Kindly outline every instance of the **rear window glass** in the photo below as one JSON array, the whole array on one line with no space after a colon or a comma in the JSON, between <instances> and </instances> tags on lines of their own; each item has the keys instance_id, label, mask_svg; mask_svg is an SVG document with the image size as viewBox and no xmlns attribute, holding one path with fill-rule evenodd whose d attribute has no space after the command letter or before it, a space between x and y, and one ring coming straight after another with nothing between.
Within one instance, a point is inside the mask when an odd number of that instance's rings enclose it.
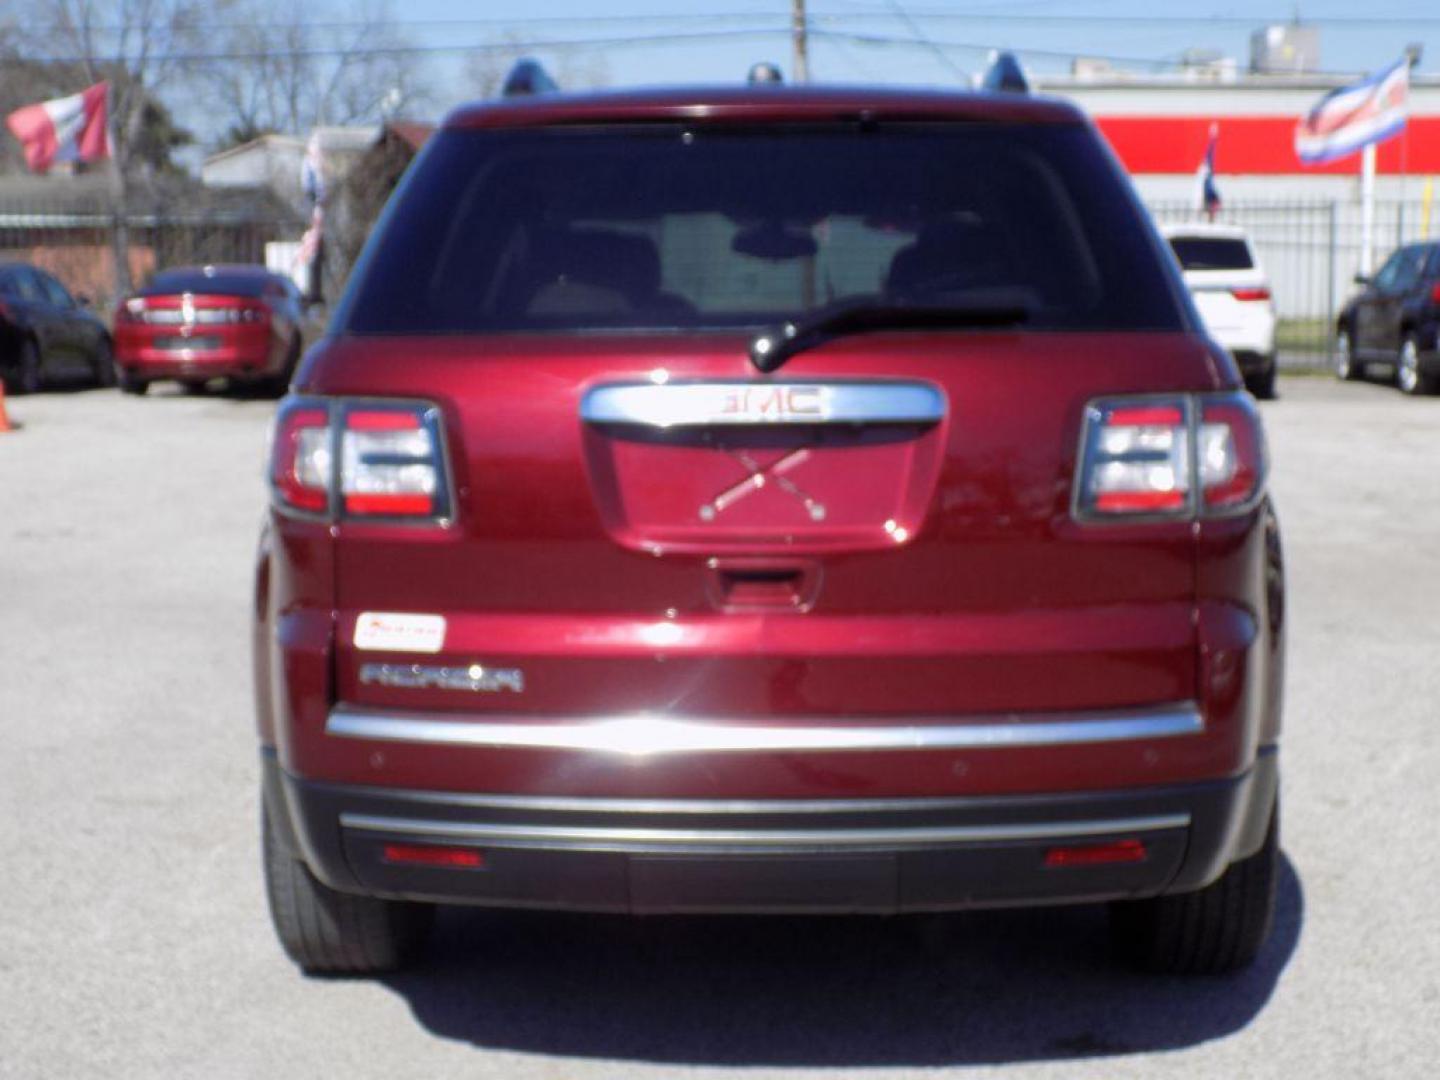
<instances>
[{"instance_id":1,"label":"rear window glass","mask_svg":"<svg viewBox=\"0 0 1440 1080\"><path fill-rule=\"evenodd\" d=\"M1182 268L1186 270L1235 270L1252 269L1254 264L1247 244L1243 239L1204 237L1177 237L1170 238L1170 244Z\"/></svg>"},{"instance_id":2,"label":"rear window glass","mask_svg":"<svg viewBox=\"0 0 1440 1080\"><path fill-rule=\"evenodd\" d=\"M140 290L139 295L145 296L173 294L186 292L199 295L220 295L258 297L263 295L270 280L267 276L255 274L217 272L209 273L199 269L182 269L162 272L156 275L146 287Z\"/></svg>"},{"instance_id":3,"label":"rear window glass","mask_svg":"<svg viewBox=\"0 0 1440 1080\"><path fill-rule=\"evenodd\" d=\"M1173 329L1182 318L1150 231L1127 188L1089 130L1077 125L970 124L888 125L863 133L854 126L687 129L670 125L506 131L446 131L434 140L396 195L357 268L335 324L345 332L410 334L602 329L651 330L757 327L846 303L1024 306L1032 328Z\"/></svg>"}]
</instances>

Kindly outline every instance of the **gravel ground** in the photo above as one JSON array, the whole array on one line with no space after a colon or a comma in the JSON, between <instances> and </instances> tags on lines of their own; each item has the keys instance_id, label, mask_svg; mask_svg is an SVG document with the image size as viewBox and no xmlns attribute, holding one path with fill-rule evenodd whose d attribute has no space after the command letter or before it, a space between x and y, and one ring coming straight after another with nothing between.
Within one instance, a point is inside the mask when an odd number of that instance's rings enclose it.
<instances>
[{"instance_id":1,"label":"gravel ground","mask_svg":"<svg viewBox=\"0 0 1440 1080\"><path fill-rule=\"evenodd\" d=\"M271 935L260 886L247 638L249 577L263 491L259 472L271 402L157 393L140 401L101 391L51 393L7 403L22 431L0 437L0 844L0 1076L708 1077L834 1074L877 1077L947 1074L1076 1077L1431 1076L1440 1028L1440 934L1435 931L1440 754L1440 583L1434 552L1440 533L1440 400L1408 401L1386 387L1286 377L1280 401L1264 405L1289 562L1292 636L1284 768L1286 864L1276 933L1255 969L1238 978L1184 981L1136 977L1108 965L1101 910L1022 911L884 921L690 920L650 921L446 912L425 967L385 981L303 979L282 956Z\"/></svg>"}]
</instances>

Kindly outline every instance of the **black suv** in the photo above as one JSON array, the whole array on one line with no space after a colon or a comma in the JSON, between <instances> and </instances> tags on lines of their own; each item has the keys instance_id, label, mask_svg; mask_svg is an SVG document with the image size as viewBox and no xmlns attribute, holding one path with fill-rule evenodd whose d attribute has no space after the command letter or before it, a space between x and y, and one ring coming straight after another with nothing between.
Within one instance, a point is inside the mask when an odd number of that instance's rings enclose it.
<instances>
[{"instance_id":1,"label":"black suv","mask_svg":"<svg viewBox=\"0 0 1440 1080\"><path fill-rule=\"evenodd\" d=\"M1335 370L1337 377L1347 380L1361 379L1372 362L1394 367L1396 383L1401 391L1412 396L1433 393L1440 385L1440 277L1440 243L1422 243L1405 246L1395 251L1372 279L1358 274L1355 280L1366 288L1343 308L1336 326Z\"/></svg>"}]
</instances>

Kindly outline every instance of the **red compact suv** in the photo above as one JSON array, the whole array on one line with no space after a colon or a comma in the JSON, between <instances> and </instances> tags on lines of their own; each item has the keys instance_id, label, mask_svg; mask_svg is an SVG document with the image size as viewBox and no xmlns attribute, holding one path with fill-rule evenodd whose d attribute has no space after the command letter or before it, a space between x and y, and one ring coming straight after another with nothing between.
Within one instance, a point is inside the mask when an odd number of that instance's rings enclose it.
<instances>
[{"instance_id":1,"label":"red compact suv","mask_svg":"<svg viewBox=\"0 0 1440 1080\"><path fill-rule=\"evenodd\" d=\"M1221 972L1253 959L1270 926L1277 876L1277 741L1281 710L1283 580L1260 421L1231 358L1206 337L1172 259L1092 125L1072 106L1027 95L759 87L531 98L457 110L411 168L371 238L325 339L310 351L276 419L269 470L273 500L260 548L254 626L267 885L275 926L288 954L307 971L379 971L414 953L435 903L646 913L887 913L1108 900L1121 953L1154 970Z\"/></svg>"}]
</instances>

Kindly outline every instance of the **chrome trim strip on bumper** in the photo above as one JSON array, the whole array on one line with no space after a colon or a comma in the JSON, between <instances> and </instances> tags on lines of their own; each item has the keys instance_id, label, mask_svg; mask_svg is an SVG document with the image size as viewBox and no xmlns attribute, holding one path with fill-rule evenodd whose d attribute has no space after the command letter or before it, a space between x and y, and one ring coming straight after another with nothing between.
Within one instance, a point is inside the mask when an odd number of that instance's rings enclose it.
<instances>
[{"instance_id":1,"label":"chrome trim strip on bumper","mask_svg":"<svg viewBox=\"0 0 1440 1080\"><path fill-rule=\"evenodd\" d=\"M862 848L885 849L967 843L1015 842L1151 832L1189 827L1191 817L1185 813L1101 820L920 827L738 830L525 825L442 821L341 813L341 826L360 831L433 837L499 847L625 851L683 849L695 851Z\"/></svg>"},{"instance_id":2,"label":"chrome trim strip on bumper","mask_svg":"<svg viewBox=\"0 0 1440 1080\"><path fill-rule=\"evenodd\" d=\"M1143 710L1072 714L1046 719L1026 719L1024 715L980 718L967 723L837 725L833 722L785 726L671 719L647 715L595 720L550 722L542 718L526 723L503 717L492 719L437 719L432 715L383 712L336 707L327 718L326 733L338 737L420 744L506 749L556 749L640 756L680 753L743 752L948 750L1080 745L1194 735L1204 731L1203 718L1192 704Z\"/></svg>"},{"instance_id":3,"label":"chrome trim strip on bumper","mask_svg":"<svg viewBox=\"0 0 1440 1080\"><path fill-rule=\"evenodd\" d=\"M584 394L579 413L589 423L637 425L661 429L718 425L817 424L844 423L936 423L944 417L945 401L939 390L930 384L910 381L860 382L756 382L677 382L613 384L594 387Z\"/></svg>"}]
</instances>

